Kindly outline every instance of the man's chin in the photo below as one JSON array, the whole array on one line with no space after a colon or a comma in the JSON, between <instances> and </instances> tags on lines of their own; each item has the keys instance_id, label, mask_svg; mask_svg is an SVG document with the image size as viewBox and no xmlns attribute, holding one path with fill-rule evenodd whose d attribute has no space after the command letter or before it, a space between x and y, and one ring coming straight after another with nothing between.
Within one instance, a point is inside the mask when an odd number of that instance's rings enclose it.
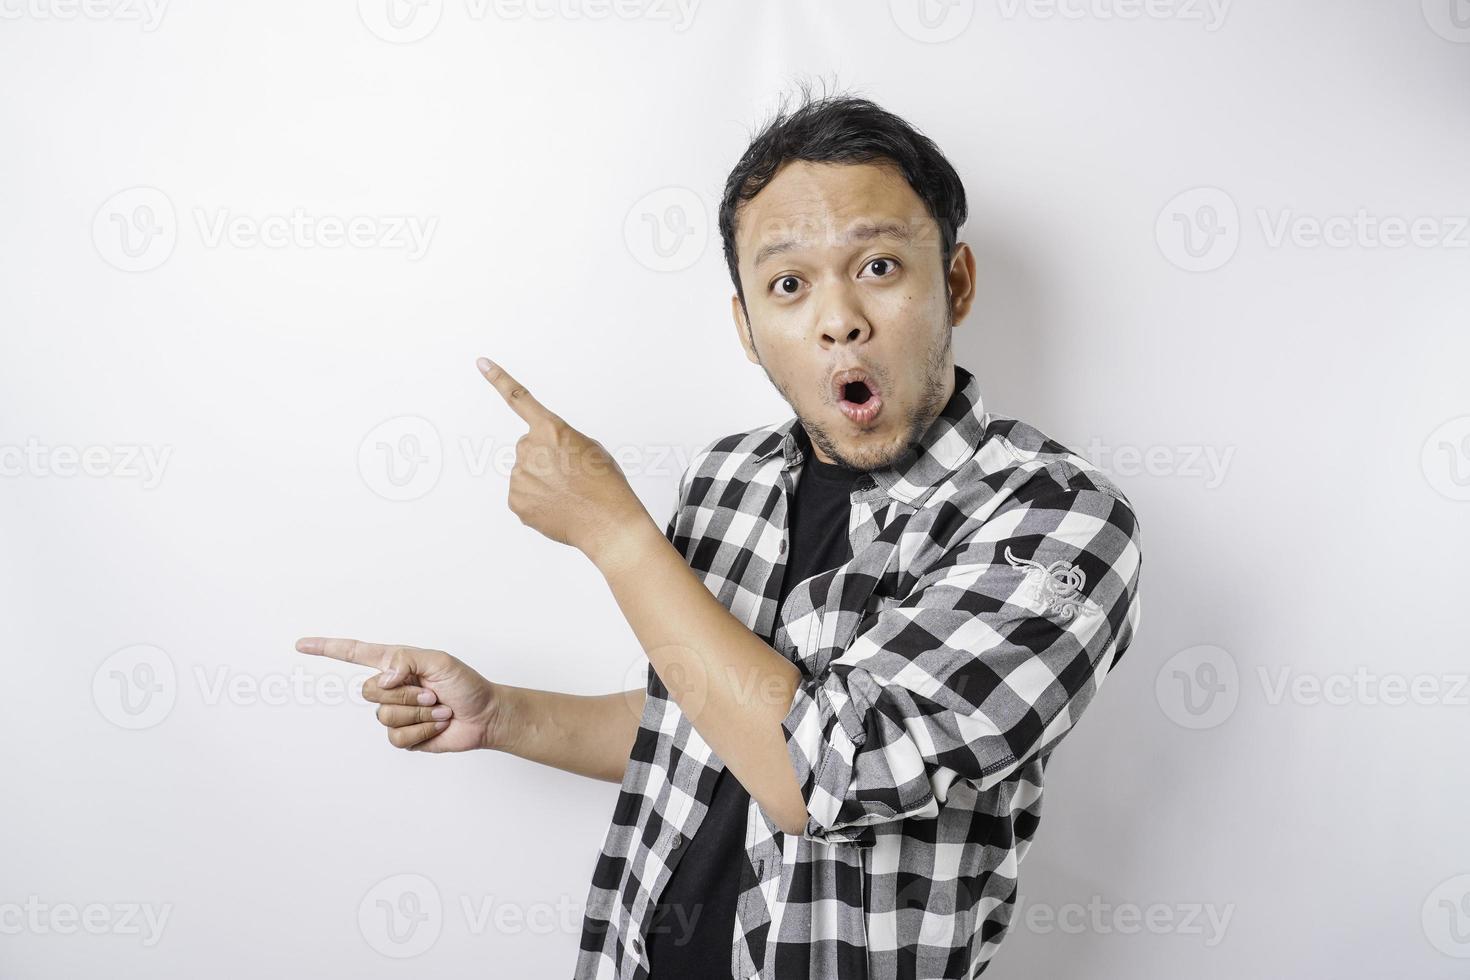
<instances>
[{"instance_id":1,"label":"man's chin","mask_svg":"<svg viewBox=\"0 0 1470 980\"><path fill-rule=\"evenodd\" d=\"M834 440L827 430L819 429L814 436L812 426L807 426L807 432L813 443L835 462L851 469L868 472L886 467L903 455L904 448L895 446L891 436L879 436L876 431L861 434L856 439Z\"/></svg>"}]
</instances>

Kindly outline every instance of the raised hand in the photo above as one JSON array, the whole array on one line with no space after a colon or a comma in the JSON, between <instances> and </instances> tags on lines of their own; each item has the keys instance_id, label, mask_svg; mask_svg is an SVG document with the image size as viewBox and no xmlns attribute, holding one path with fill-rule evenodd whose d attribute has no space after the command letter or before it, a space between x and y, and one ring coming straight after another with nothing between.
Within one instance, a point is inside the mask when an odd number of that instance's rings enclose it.
<instances>
[{"instance_id":1,"label":"raised hand","mask_svg":"<svg viewBox=\"0 0 1470 980\"><path fill-rule=\"evenodd\" d=\"M510 479L508 505L522 522L554 540L577 548L596 562L615 544L621 532L641 521L652 520L616 462L600 443L583 434L538 401L524 386L487 358L479 358L476 366L530 429L516 442L516 460Z\"/></svg>"}]
</instances>

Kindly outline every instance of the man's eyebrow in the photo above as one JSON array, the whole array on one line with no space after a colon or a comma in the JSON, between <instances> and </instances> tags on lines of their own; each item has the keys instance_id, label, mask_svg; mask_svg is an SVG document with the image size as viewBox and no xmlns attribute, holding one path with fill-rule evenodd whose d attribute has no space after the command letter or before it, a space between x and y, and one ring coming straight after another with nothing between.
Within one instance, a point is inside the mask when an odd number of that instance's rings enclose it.
<instances>
[{"instance_id":1,"label":"man's eyebrow","mask_svg":"<svg viewBox=\"0 0 1470 980\"><path fill-rule=\"evenodd\" d=\"M914 232L911 226L903 222L889 221L878 223L866 222L854 227L849 234L848 240L855 242L867 241L880 237L890 238L905 244L911 243L914 238ZM785 239L762 246L755 255L754 264L757 268L767 260L777 255L803 247L807 243L803 240Z\"/></svg>"}]
</instances>

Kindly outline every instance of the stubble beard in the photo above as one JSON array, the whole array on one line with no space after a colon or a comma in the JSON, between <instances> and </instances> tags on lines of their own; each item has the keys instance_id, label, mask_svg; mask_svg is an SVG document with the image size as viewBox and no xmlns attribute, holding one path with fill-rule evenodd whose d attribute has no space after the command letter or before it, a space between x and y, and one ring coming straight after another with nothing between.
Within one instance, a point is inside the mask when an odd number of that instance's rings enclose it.
<instances>
[{"instance_id":1,"label":"stubble beard","mask_svg":"<svg viewBox=\"0 0 1470 980\"><path fill-rule=\"evenodd\" d=\"M943 409L944 391L953 336L952 324L947 324L942 341L931 348L927 354L920 400L906 415L904 437L884 450L876 450L859 458L850 458L840 450L821 423L808 419L797 410L788 390L776 381L756 350L757 357L768 379L797 415L799 423L806 431L812 443L836 463L861 472L884 468L899 460L920 440Z\"/></svg>"}]
</instances>

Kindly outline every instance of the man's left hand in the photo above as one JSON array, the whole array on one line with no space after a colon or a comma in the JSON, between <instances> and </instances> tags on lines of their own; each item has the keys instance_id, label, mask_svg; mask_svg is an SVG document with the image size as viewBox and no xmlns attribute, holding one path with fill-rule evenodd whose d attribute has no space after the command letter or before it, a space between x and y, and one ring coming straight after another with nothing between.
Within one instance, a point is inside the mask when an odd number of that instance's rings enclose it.
<instances>
[{"instance_id":1,"label":"man's left hand","mask_svg":"<svg viewBox=\"0 0 1470 980\"><path fill-rule=\"evenodd\" d=\"M577 430L540 403L525 387L497 365L482 356L476 366L530 429L516 442L516 460L510 478L507 504L522 522L554 540L577 548L596 562L615 543L621 533L650 517L616 462L600 443Z\"/></svg>"}]
</instances>

